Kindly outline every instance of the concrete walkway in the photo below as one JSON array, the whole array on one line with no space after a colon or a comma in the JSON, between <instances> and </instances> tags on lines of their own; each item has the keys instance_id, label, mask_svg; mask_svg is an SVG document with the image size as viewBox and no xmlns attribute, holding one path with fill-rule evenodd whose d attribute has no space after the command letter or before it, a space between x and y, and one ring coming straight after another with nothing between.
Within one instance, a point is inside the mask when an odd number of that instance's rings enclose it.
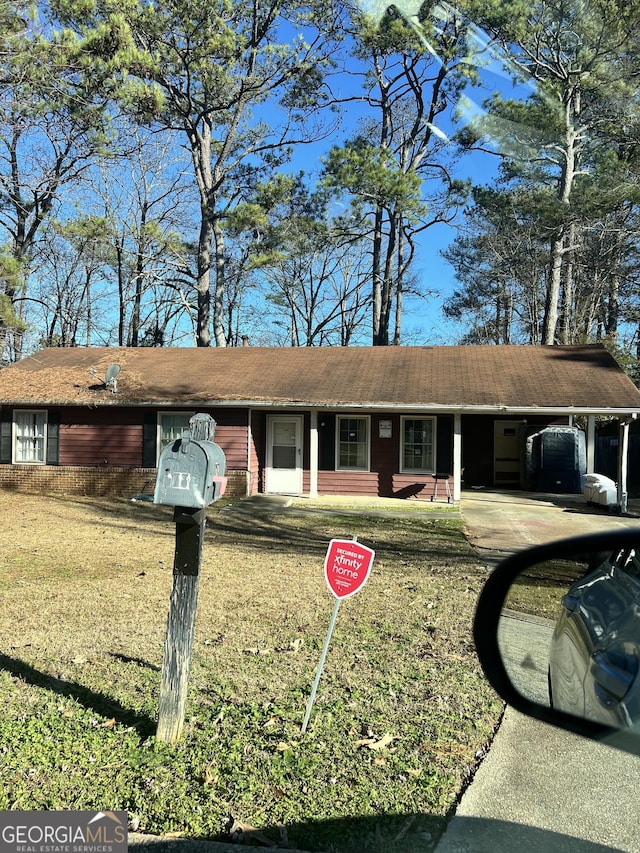
<instances>
[{"instance_id":1,"label":"concrete walkway","mask_svg":"<svg viewBox=\"0 0 640 853\"><path fill-rule=\"evenodd\" d=\"M637 803L640 786L640 758L533 720L508 707L488 754L466 792L446 832L436 848L436 853L526 853L530 851L550 853L595 853L600 850L640 853L640 810ZM621 527L640 526L639 518L610 516L606 512L588 509L581 497L483 492L464 492L460 507L468 538L489 566L506 554L539 543L578 534Z\"/></svg>"}]
</instances>

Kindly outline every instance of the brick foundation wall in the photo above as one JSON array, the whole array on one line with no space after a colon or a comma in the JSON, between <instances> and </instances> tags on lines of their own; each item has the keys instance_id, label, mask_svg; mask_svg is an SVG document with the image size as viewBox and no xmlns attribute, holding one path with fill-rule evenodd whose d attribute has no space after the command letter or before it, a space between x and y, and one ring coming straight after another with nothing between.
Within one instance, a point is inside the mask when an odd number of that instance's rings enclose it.
<instances>
[{"instance_id":1,"label":"brick foundation wall","mask_svg":"<svg viewBox=\"0 0 640 853\"><path fill-rule=\"evenodd\" d=\"M0 465L0 489L30 493L43 493L128 497L141 493L144 487L147 494L152 494L155 486L156 468L117 468L27 465ZM248 495L248 473L244 471L229 471L225 497L236 498Z\"/></svg>"}]
</instances>

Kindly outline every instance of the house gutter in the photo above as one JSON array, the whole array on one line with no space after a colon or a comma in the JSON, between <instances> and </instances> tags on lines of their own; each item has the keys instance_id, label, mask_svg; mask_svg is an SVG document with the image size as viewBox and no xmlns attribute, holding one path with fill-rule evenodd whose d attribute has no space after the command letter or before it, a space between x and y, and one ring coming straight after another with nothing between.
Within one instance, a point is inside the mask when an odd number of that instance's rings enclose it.
<instances>
[{"instance_id":1,"label":"house gutter","mask_svg":"<svg viewBox=\"0 0 640 853\"><path fill-rule=\"evenodd\" d=\"M352 403L329 401L318 402L275 400L163 400L145 401L125 400L116 398L108 400L74 400L16 399L0 401L0 405L13 408L41 406L46 407L74 406L93 409L117 407L128 408L167 408L184 409L215 408L246 408L250 410L278 410L282 411L303 410L313 413L323 410L331 410L343 412L392 413L405 413L426 412L435 416L447 414L458 417L465 415L531 416L582 416L591 419L596 417L627 418L634 420L640 415L640 405L624 407L562 406L555 407L549 406L466 405L456 406L418 402L410 404L384 403Z\"/></svg>"},{"instance_id":2,"label":"house gutter","mask_svg":"<svg viewBox=\"0 0 640 853\"><path fill-rule=\"evenodd\" d=\"M563 407L539 406L452 406L424 403L405 404L383 403L350 403L330 402L258 401L194 401L175 403L168 401L150 403L127 403L132 406L148 406L169 405L188 408L200 406L209 407L237 407L266 408L318 410L327 410L381 412L405 412L426 411L436 414L491 414L504 415L508 414L551 415L561 414L627 417L640 415L640 405L619 408L567 406Z\"/></svg>"},{"instance_id":3,"label":"house gutter","mask_svg":"<svg viewBox=\"0 0 640 853\"><path fill-rule=\"evenodd\" d=\"M170 407L175 408L237 408L290 410L295 409L313 410L366 411L370 413L427 411L434 414L463 415L467 414L524 415L572 415L614 417L630 417L634 419L640 415L640 405L624 407L562 406L538 406L496 405L491 406L473 405L457 406L419 402L408 404L386 403L362 403L326 401L320 402L273 400L165 400L143 401L116 399L110 400L47 400L41 399L5 400L0 403L15 408L20 407L47 406L51 407L70 406L93 408L127 407L144 408Z\"/></svg>"}]
</instances>

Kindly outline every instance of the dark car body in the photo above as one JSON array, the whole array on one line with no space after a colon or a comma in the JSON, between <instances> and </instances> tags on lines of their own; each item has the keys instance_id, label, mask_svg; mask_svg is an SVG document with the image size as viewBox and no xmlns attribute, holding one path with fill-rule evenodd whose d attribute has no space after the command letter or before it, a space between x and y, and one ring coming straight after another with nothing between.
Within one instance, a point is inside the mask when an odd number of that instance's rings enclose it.
<instances>
[{"instance_id":1,"label":"dark car body","mask_svg":"<svg viewBox=\"0 0 640 853\"><path fill-rule=\"evenodd\" d=\"M596 722L615 727L627 727L640 723L640 567L640 558L634 549L626 548L613 553L593 570L572 585L562 599L562 608L554 629L549 655L549 692L552 707Z\"/></svg>"}]
</instances>

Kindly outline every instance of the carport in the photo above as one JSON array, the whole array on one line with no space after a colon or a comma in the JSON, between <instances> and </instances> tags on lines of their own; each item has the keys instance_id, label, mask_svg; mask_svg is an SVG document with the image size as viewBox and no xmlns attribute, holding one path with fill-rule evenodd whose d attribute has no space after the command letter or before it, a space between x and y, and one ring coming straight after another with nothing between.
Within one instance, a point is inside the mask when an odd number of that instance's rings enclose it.
<instances>
[{"instance_id":1,"label":"carport","mask_svg":"<svg viewBox=\"0 0 640 853\"><path fill-rule=\"evenodd\" d=\"M468 406L461 411L460 421L456 418L456 432L460 429L461 439L453 448L454 486L496 489L506 488L538 490L525 482L524 469L524 436L536 431L577 429L584 434L585 466L581 473L587 475L604 474L597 466L597 430L599 423L616 424L617 430L616 472L610 471L607 476L615 478L616 506L617 512L626 513L628 503L629 427L638 417L638 409L607 406L579 406L571 404L564 406L502 406L499 410L487 408L471 411ZM557 493L582 492L582 486L573 489L567 488L564 482L554 489ZM629 384L629 403L634 396L640 398L638 390L624 377ZM551 485L539 487L540 492L549 491ZM456 500L460 499L461 492L456 489L454 495Z\"/></svg>"}]
</instances>

